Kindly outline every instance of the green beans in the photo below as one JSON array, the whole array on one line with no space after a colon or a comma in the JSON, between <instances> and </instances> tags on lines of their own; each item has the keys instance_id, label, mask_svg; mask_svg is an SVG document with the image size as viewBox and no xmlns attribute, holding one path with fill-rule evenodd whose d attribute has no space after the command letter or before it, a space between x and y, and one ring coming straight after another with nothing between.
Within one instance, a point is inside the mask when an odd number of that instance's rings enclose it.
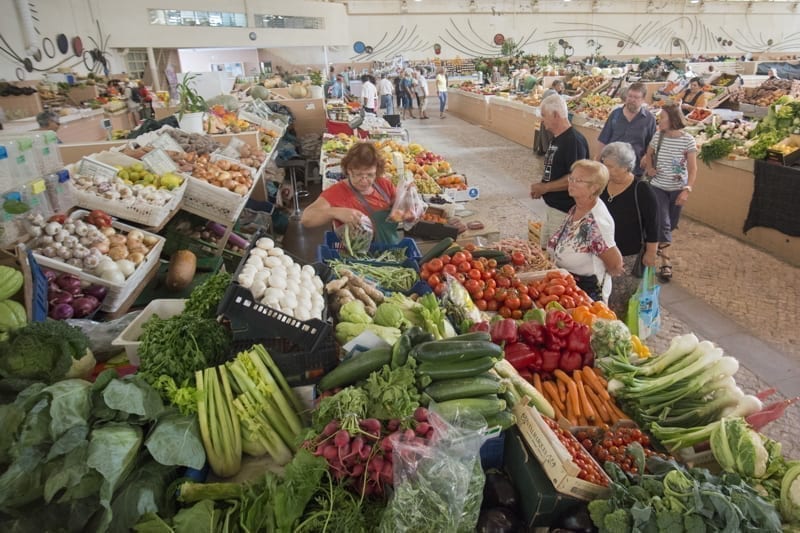
<instances>
[{"instance_id":1,"label":"green beans","mask_svg":"<svg viewBox=\"0 0 800 533\"><path fill-rule=\"evenodd\" d=\"M339 275L341 275L340 270L348 270L362 277L366 277L371 279L384 289L394 291L409 291L419 278L417 272L411 268L395 266L380 266L354 262L348 263L341 261L330 261L329 266Z\"/></svg>"}]
</instances>

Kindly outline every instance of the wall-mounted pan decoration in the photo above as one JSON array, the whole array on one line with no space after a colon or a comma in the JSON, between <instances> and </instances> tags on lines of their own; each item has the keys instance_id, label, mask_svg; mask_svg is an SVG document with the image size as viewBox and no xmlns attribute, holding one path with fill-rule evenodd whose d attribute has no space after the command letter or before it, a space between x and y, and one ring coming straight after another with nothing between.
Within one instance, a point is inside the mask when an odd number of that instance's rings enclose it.
<instances>
[{"instance_id":1,"label":"wall-mounted pan decoration","mask_svg":"<svg viewBox=\"0 0 800 533\"><path fill-rule=\"evenodd\" d=\"M33 54L32 56L34 61L39 62L42 60L42 50L37 48Z\"/></svg>"},{"instance_id":2,"label":"wall-mounted pan decoration","mask_svg":"<svg viewBox=\"0 0 800 533\"><path fill-rule=\"evenodd\" d=\"M374 51L372 46L366 46L364 50L364 51L366 54L370 54Z\"/></svg>"},{"instance_id":3,"label":"wall-mounted pan decoration","mask_svg":"<svg viewBox=\"0 0 800 533\"><path fill-rule=\"evenodd\" d=\"M353 50L358 54L364 53L366 47L364 43L361 41L356 41L353 46Z\"/></svg>"},{"instance_id":4,"label":"wall-mounted pan decoration","mask_svg":"<svg viewBox=\"0 0 800 533\"><path fill-rule=\"evenodd\" d=\"M45 37L42 41L42 49L44 50L44 54L49 58L53 58L55 55L55 46L53 42L49 37Z\"/></svg>"},{"instance_id":5,"label":"wall-mounted pan decoration","mask_svg":"<svg viewBox=\"0 0 800 533\"><path fill-rule=\"evenodd\" d=\"M67 36L64 34L58 34L56 38L56 42L59 52L63 54L67 53L69 49L69 44Z\"/></svg>"},{"instance_id":6,"label":"wall-mounted pan decoration","mask_svg":"<svg viewBox=\"0 0 800 533\"><path fill-rule=\"evenodd\" d=\"M495 33L493 40L494 44L500 46L505 42L505 38L503 34L499 33L497 33L496 35Z\"/></svg>"},{"instance_id":7,"label":"wall-mounted pan decoration","mask_svg":"<svg viewBox=\"0 0 800 533\"><path fill-rule=\"evenodd\" d=\"M437 55L441 54L441 45L438 43L433 44L434 52Z\"/></svg>"},{"instance_id":8,"label":"wall-mounted pan decoration","mask_svg":"<svg viewBox=\"0 0 800 533\"><path fill-rule=\"evenodd\" d=\"M25 72L23 68L18 66L15 70L15 74L18 80L21 81L25 79Z\"/></svg>"},{"instance_id":9,"label":"wall-mounted pan decoration","mask_svg":"<svg viewBox=\"0 0 800 533\"><path fill-rule=\"evenodd\" d=\"M31 59L26 57L23 61L23 63L25 70L29 73L33 71L33 65Z\"/></svg>"},{"instance_id":10,"label":"wall-mounted pan decoration","mask_svg":"<svg viewBox=\"0 0 800 533\"><path fill-rule=\"evenodd\" d=\"M77 36L72 39L72 44L73 52L76 57L82 57L84 49L81 38Z\"/></svg>"}]
</instances>

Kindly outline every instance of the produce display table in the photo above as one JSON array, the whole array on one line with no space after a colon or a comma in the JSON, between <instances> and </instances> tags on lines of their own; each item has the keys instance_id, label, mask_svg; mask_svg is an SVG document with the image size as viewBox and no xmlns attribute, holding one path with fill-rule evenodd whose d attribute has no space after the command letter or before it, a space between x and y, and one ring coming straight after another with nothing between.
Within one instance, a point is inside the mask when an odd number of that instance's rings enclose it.
<instances>
[{"instance_id":1,"label":"produce display table","mask_svg":"<svg viewBox=\"0 0 800 533\"><path fill-rule=\"evenodd\" d=\"M507 98L491 96L488 103L488 125L487 129L519 144L528 148L533 148L534 134L538 130L541 119L539 109Z\"/></svg>"},{"instance_id":2,"label":"produce display table","mask_svg":"<svg viewBox=\"0 0 800 533\"><path fill-rule=\"evenodd\" d=\"M489 124L488 109L489 96L482 95L460 90L459 89L449 88L447 110L460 118L474 124L485 127Z\"/></svg>"}]
</instances>

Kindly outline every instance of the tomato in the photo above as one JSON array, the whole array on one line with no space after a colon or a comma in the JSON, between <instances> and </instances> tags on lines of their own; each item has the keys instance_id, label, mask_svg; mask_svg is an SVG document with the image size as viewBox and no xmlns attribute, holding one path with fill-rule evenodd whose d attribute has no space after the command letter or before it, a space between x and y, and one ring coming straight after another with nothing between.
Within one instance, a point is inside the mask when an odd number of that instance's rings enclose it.
<instances>
[{"instance_id":1,"label":"tomato","mask_svg":"<svg viewBox=\"0 0 800 533\"><path fill-rule=\"evenodd\" d=\"M437 272L441 271L444 266L444 264L442 260L438 258L435 258L430 261L426 264L427 268L432 272Z\"/></svg>"},{"instance_id":2,"label":"tomato","mask_svg":"<svg viewBox=\"0 0 800 533\"><path fill-rule=\"evenodd\" d=\"M559 271L557 270L553 270L546 273L545 279L549 281L549 280L560 279L564 279L564 275Z\"/></svg>"},{"instance_id":3,"label":"tomato","mask_svg":"<svg viewBox=\"0 0 800 533\"><path fill-rule=\"evenodd\" d=\"M493 299L489 299L488 301L487 299L487 311L497 311L498 307L498 303L497 301Z\"/></svg>"},{"instance_id":4,"label":"tomato","mask_svg":"<svg viewBox=\"0 0 800 533\"><path fill-rule=\"evenodd\" d=\"M464 286L467 291L471 294L480 289L480 286L477 280L471 279L469 279L465 281Z\"/></svg>"},{"instance_id":5,"label":"tomato","mask_svg":"<svg viewBox=\"0 0 800 533\"><path fill-rule=\"evenodd\" d=\"M446 254L444 256L443 254L440 258L445 266L451 262L451 256L450 256Z\"/></svg>"},{"instance_id":6,"label":"tomato","mask_svg":"<svg viewBox=\"0 0 800 533\"><path fill-rule=\"evenodd\" d=\"M432 274L428 277L427 281L430 286L435 288L438 285L442 283L442 281L441 277L437 274Z\"/></svg>"},{"instance_id":7,"label":"tomato","mask_svg":"<svg viewBox=\"0 0 800 533\"><path fill-rule=\"evenodd\" d=\"M498 287L507 288L511 286L511 281L508 277L504 276L498 276L496 279Z\"/></svg>"},{"instance_id":8,"label":"tomato","mask_svg":"<svg viewBox=\"0 0 800 533\"><path fill-rule=\"evenodd\" d=\"M514 287L517 291L519 295L528 295L528 287L524 283L518 282L517 282Z\"/></svg>"},{"instance_id":9,"label":"tomato","mask_svg":"<svg viewBox=\"0 0 800 533\"><path fill-rule=\"evenodd\" d=\"M520 300L520 309L524 310L528 310L532 308L533 304L533 302L530 296L526 294L522 294L519 298Z\"/></svg>"},{"instance_id":10,"label":"tomato","mask_svg":"<svg viewBox=\"0 0 800 533\"><path fill-rule=\"evenodd\" d=\"M479 288L473 293L471 293L471 296L474 302L477 299L485 299L485 294L483 290L484 289Z\"/></svg>"},{"instance_id":11,"label":"tomato","mask_svg":"<svg viewBox=\"0 0 800 533\"><path fill-rule=\"evenodd\" d=\"M427 281L427 280L431 274L424 266L423 268L420 272L420 277L423 281Z\"/></svg>"},{"instance_id":12,"label":"tomato","mask_svg":"<svg viewBox=\"0 0 800 533\"><path fill-rule=\"evenodd\" d=\"M520 320L522 318L523 314L523 313L520 309L516 309L511 312L511 318L516 320Z\"/></svg>"},{"instance_id":13,"label":"tomato","mask_svg":"<svg viewBox=\"0 0 800 533\"><path fill-rule=\"evenodd\" d=\"M501 302L505 300L507 296L507 290L501 287L496 289L494 297L496 301Z\"/></svg>"},{"instance_id":14,"label":"tomato","mask_svg":"<svg viewBox=\"0 0 800 533\"><path fill-rule=\"evenodd\" d=\"M480 311L486 311L488 307L487 301L484 299L478 299L474 302L476 306Z\"/></svg>"},{"instance_id":15,"label":"tomato","mask_svg":"<svg viewBox=\"0 0 800 533\"><path fill-rule=\"evenodd\" d=\"M482 272L486 271L486 268L485 263L478 260L472 260L471 263L472 268L477 270L482 273Z\"/></svg>"},{"instance_id":16,"label":"tomato","mask_svg":"<svg viewBox=\"0 0 800 533\"><path fill-rule=\"evenodd\" d=\"M466 278L465 274L461 272L457 272L455 275L456 279L462 284L464 284L466 280Z\"/></svg>"},{"instance_id":17,"label":"tomato","mask_svg":"<svg viewBox=\"0 0 800 533\"><path fill-rule=\"evenodd\" d=\"M446 289L446 284L444 283L440 283L433 288L434 292L437 296L441 296L444 292Z\"/></svg>"},{"instance_id":18,"label":"tomato","mask_svg":"<svg viewBox=\"0 0 800 533\"><path fill-rule=\"evenodd\" d=\"M470 262L473 260L473 256L470 250L469 249L465 249L462 253L464 254L465 258L466 261Z\"/></svg>"},{"instance_id":19,"label":"tomato","mask_svg":"<svg viewBox=\"0 0 800 533\"><path fill-rule=\"evenodd\" d=\"M511 311L508 307L504 306L503 306L498 309L498 313L504 318L510 318L511 316Z\"/></svg>"},{"instance_id":20,"label":"tomato","mask_svg":"<svg viewBox=\"0 0 800 533\"><path fill-rule=\"evenodd\" d=\"M505 298L504 305L513 311L519 309L521 305L520 297L514 296Z\"/></svg>"},{"instance_id":21,"label":"tomato","mask_svg":"<svg viewBox=\"0 0 800 533\"><path fill-rule=\"evenodd\" d=\"M470 251L471 252L476 250L477 248L476 244L470 243L464 246L464 250Z\"/></svg>"},{"instance_id":22,"label":"tomato","mask_svg":"<svg viewBox=\"0 0 800 533\"><path fill-rule=\"evenodd\" d=\"M494 279L490 279L486 280L486 286L490 288L496 288L497 286L496 280Z\"/></svg>"},{"instance_id":23,"label":"tomato","mask_svg":"<svg viewBox=\"0 0 800 533\"><path fill-rule=\"evenodd\" d=\"M443 273L448 274L452 276L455 276L458 270L457 266L453 264L445 264L443 268Z\"/></svg>"},{"instance_id":24,"label":"tomato","mask_svg":"<svg viewBox=\"0 0 800 533\"><path fill-rule=\"evenodd\" d=\"M466 255L462 252L456 252L452 257L452 263L459 265L466 261Z\"/></svg>"},{"instance_id":25,"label":"tomato","mask_svg":"<svg viewBox=\"0 0 800 533\"><path fill-rule=\"evenodd\" d=\"M545 306L549 303L558 300L558 296L554 295L546 295L544 296L540 296L537 302L541 308Z\"/></svg>"},{"instance_id":26,"label":"tomato","mask_svg":"<svg viewBox=\"0 0 800 533\"><path fill-rule=\"evenodd\" d=\"M564 286L562 285L552 285L548 286L545 292L548 295L554 295L559 296L564 294L566 290Z\"/></svg>"},{"instance_id":27,"label":"tomato","mask_svg":"<svg viewBox=\"0 0 800 533\"><path fill-rule=\"evenodd\" d=\"M496 259L489 259L487 262L487 266L490 268L496 268L498 265Z\"/></svg>"},{"instance_id":28,"label":"tomato","mask_svg":"<svg viewBox=\"0 0 800 533\"><path fill-rule=\"evenodd\" d=\"M535 300L535 299L539 298L540 294L539 290L532 286L528 286L528 294L531 298Z\"/></svg>"},{"instance_id":29,"label":"tomato","mask_svg":"<svg viewBox=\"0 0 800 533\"><path fill-rule=\"evenodd\" d=\"M474 280L478 280L482 279L482 273L477 269L473 268L468 271L468 277Z\"/></svg>"},{"instance_id":30,"label":"tomato","mask_svg":"<svg viewBox=\"0 0 800 533\"><path fill-rule=\"evenodd\" d=\"M510 278L514 276L516 272L513 266L509 264L505 264L500 269L502 273L506 276Z\"/></svg>"},{"instance_id":31,"label":"tomato","mask_svg":"<svg viewBox=\"0 0 800 533\"><path fill-rule=\"evenodd\" d=\"M471 270L471 264L465 261L458 264L458 271L466 274L468 272Z\"/></svg>"},{"instance_id":32,"label":"tomato","mask_svg":"<svg viewBox=\"0 0 800 533\"><path fill-rule=\"evenodd\" d=\"M487 281L492 279L492 277L491 273L487 271L482 271L481 274L482 279Z\"/></svg>"},{"instance_id":33,"label":"tomato","mask_svg":"<svg viewBox=\"0 0 800 533\"><path fill-rule=\"evenodd\" d=\"M519 251L516 251L511 254L511 258L514 265L520 266L525 264L526 262L526 255Z\"/></svg>"},{"instance_id":34,"label":"tomato","mask_svg":"<svg viewBox=\"0 0 800 533\"><path fill-rule=\"evenodd\" d=\"M488 300L493 299L495 295L496 290L492 287L489 287L487 283L487 287L484 290L484 298Z\"/></svg>"}]
</instances>

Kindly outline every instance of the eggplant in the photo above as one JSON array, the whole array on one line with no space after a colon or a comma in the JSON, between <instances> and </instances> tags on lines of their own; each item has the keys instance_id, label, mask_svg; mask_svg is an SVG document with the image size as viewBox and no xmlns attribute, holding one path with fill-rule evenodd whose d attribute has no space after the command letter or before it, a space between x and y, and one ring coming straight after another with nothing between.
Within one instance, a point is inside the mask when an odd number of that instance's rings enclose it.
<instances>
[{"instance_id":1,"label":"eggplant","mask_svg":"<svg viewBox=\"0 0 800 533\"><path fill-rule=\"evenodd\" d=\"M482 511L479 517L475 531L478 533L517 533L521 531L525 531L525 527L519 517L510 509L503 507L493 507Z\"/></svg>"},{"instance_id":2,"label":"eggplant","mask_svg":"<svg viewBox=\"0 0 800 533\"><path fill-rule=\"evenodd\" d=\"M501 472L497 470L490 470L486 472L483 496L484 507L488 508L495 507L505 507L517 512L519 509L519 500L516 489L509 479Z\"/></svg>"},{"instance_id":3,"label":"eggplant","mask_svg":"<svg viewBox=\"0 0 800 533\"><path fill-rule=\"evenodd\" d=\"M565 513L560 516L556 523L558 527L579 533L595 533L599 530L594 526L589 514L587 504L581 504Z\"/></svg>"}]
</instances>

